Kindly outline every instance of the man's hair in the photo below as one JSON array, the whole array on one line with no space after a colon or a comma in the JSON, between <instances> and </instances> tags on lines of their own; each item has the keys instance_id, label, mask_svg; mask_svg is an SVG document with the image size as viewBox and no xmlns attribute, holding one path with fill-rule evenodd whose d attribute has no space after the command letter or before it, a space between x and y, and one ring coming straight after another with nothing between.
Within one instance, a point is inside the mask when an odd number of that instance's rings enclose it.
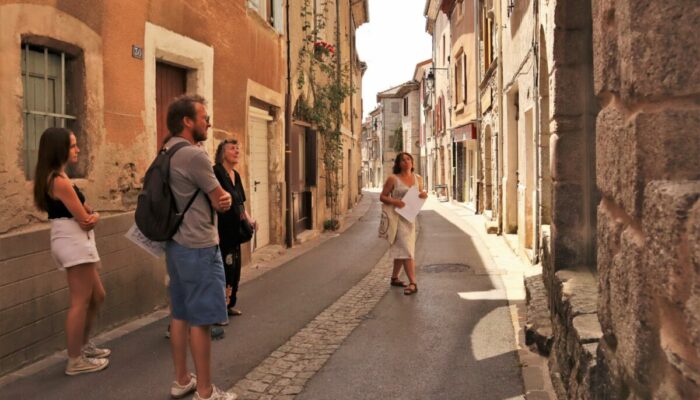
<instances>
[{"instance_id":1,"label":"man's hair","mask_svg":"<svg viewBox=\"0 0 700 400\"><path fill-rule=\"evenodd\" d=\"M169 131L172 136L177 136L184 130L183 118L188 117L194 120L196 117L195 103L206 104L206 100L202 96L196 95L181 95L173 100L173 102L169 105L167 115L167 126Z\"/></svg>"}]
</instances>

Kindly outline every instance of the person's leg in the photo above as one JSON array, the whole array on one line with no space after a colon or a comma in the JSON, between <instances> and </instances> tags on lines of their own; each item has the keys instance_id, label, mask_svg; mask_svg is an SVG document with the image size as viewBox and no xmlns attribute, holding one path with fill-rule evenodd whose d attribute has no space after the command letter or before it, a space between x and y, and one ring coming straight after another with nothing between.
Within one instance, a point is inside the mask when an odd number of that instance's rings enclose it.
<instances>
[{"instance_id":1,"label":"person's leg","mask_svg":"<svg viewBox=\"0 0 700 400\"><path fill-rule=\"evenodd\" d=\"M218 248L215 246L211 248L195 249L190 251L186 261L178 263L179 271L186 282L185 288L188 294L185 305L190 326L190 346L197 376L197 392L200 396L205 398L209 397L212 391L211 372L211 340L210 325L226 319L225 282L223 263Z\"/></svg>"},{"instance_id":2,"label":"person's leg","mask_svg":"<svg viewBox=\"0 0 700 400\"><path fill-rule=\"evenodd\" d=\"M187 294L186 282L181 274L181 271L187 272L187 264L191 264L196 262L196 252L178 244L173 241L167 243L166 252L166 262L169 278L169 291L171 306L170 339L172 357L175 370L175 378L179 384L186 384L190 378L187 368L187 350L189 338L189 331L188 316L186 304Z\"/></svg>"},{"instance_id":3,"label":"person's leg","mask_svg":"<svg viewBox=\"0 0 700 400\"><path fill-rule=\"evenodd\" d=\"M241 274L241 249L239 244L232 249L232 253L233 261L231 268L232 275L231 284L231 292L230 299L228 305L228 309L233 309L237 302L237 293L239 286ZM227 284L228 286L228 279Z\"/></svg>"},{"instance_id":4,"label":"person's leg","mask_svg":"<svg viewBox=\"0 0 700 400\"><path fill-rule=\"evenodd\" d=\"M392 279L397 278L398 278L399 274L403 265L403 260L401 259L394 259L392 275L391 274Z\"/></svg>"},{"instance_id":5,"label":"person's leg","mask_svg":"<svg viewBox=\"0 0 700 400\"><path fill-rule=\"evenodd\" d=\"M170 341L173 360L175 371L175 376L178 383L185 386L190 380L190 376L187 367L187 347L189 336L188 332L189 328L188 322L172 317L170 324Z\"/></svg>"},{"instance_id":6,"label":"person's leg","mask_svg":"<svg viewBox=\"0 0 700 400\"><path fill-rule=\"evenodd\" d=\"M67 344L67 351L70 358L80 357L85 333L87 316L94 286L92 276L95 267L94 264L83 264L67 268L67 278L70 297L70 306L67 314L65 327Z\"/></svg>"},{"instance_id":7,"label":"person's leg","mask_svg":"<svg viewBox=\"0 0 700 400\"><path fill-rule=\"evenodd\" d=\"M409 295L417 292L417 284L415 270L415 262L413 258L409 259L404 259L404 268L405 272L409 279L409 284L405 290L404 289L404 294Z\"/></svg>"},{"instance_id":8,"label":"person's leg","mask_svg":"<svg viewBox=\"0 0 700 400\"><path fill-rule=\"evenodd\" d=\"M233 296L234 268L234 255L232 254L233 250L231 248L220 246L220 252L223 263L225 275L226 302L229 307L233 307L231 303Z\"/></svg>"},{"instance_id":9,"label":"person's leg","mask_svg":"<svg viewBox=\"0 0 700 400\"><path fill-rule=\"evenodd\" d=\"M414 259L410 258L411 259L406 259L402 260L403 262L405 272L408 278L410 283L416 283L415 267L415 263Z\"/></svg>"},{"instance_id":10,"label":"person's leg","mask_svg":"<svg viewBox=\"0 0 700 400\"><path fill-rule=\"evenodd\" d=\"M202 397L206 398L210 397L212 391L211 372L211 346L210 325L192 326L190 331L191 333L191 351L197 375L197 393Z\"/></svg>"},{"instance_id":11,"label":"person's leg","mask_svg":"<svg viewBox=\"0 0 700 400\"><path fill-rule=\"evenodd\" d=\"M89 302L86 319L83 340L83 345L89 341L89 334L93 323L104 301L106 293L100 278L97 264L93 264L92 272L90 275L92 283L92 295Z\"/></svg>"}]
</instances>

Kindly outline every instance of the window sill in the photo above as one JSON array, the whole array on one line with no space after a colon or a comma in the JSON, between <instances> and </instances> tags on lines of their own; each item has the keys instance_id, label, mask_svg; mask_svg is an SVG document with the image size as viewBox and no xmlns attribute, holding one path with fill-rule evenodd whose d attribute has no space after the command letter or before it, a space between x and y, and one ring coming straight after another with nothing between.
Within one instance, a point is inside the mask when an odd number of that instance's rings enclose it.
<instances>
[{"instance_id":1,"label":"window sill","mask_svg":"<svg viewBox=\"0 0 700 400\"><path fill-rule=\"evenodd\" d=\"M261 25L268 30L278 36L282 36L284 34L277 31L272 24L271 24L264 18L260 15L258 11L251 7L247 5L247 13L249 17L257 21Z\"/></svg>"}]
</instances>

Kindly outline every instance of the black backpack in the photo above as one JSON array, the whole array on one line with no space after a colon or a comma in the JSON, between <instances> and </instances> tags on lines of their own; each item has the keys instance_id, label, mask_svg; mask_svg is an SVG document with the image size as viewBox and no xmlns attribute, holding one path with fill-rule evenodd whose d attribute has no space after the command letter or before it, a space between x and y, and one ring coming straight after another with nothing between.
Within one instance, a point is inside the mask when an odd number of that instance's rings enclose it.
<instances>
[{"instance_id":1,"label":"black backpack","mask_svg":"<svg viewBox=\"0 0 700 400\"><path fill-rule=\"evenodd\" d=\"M155 241L168 241L177 231L185 214L201 190L198 189L189 201L182 212L178 212L175 198L169 185L170 161L173 155L181 148L190 145L188 142L180 142L169 148L163 147L147 170L144 179L143 188L138 196L135 214L135 222L139 230L149 239Z\"/></svg>"}]
</instances>

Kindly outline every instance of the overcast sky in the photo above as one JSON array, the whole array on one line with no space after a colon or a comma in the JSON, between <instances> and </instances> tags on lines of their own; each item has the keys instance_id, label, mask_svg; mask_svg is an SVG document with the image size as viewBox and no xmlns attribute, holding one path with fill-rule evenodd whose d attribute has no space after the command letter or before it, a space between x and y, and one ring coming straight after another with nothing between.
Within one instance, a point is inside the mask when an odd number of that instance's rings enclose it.
<instances>
[{"instance_id":1,"label":"overcast sky","mask_svg":"<svg viewBox=\"0 0 700 400\"><path fill-rule=\"evenodd\" d=\"M431 37L425 30L425 18L423 14L425 0L368 0L369 8L369 22L359 28L356 35L358 53L361 60L367 63L368 69L364 75L362 84L363 106L365 116L376 107L376 94L389 88L412 79L416 64L420 62L431 58Z\"/></svg>"}]
</instances>

